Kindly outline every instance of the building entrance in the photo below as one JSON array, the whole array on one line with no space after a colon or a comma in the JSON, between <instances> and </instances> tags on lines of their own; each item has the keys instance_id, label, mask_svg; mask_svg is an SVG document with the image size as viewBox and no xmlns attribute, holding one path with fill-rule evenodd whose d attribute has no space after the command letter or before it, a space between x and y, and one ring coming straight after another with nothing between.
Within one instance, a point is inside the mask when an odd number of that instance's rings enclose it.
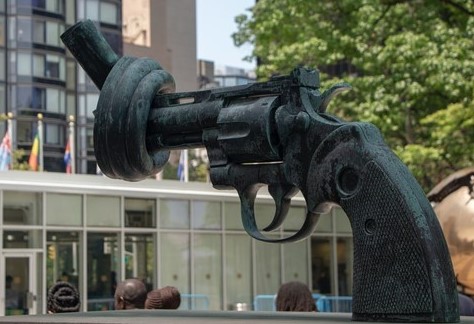
<instances>
[{"instance_id":1,"label":"building entrance","mask_svg":"<svg viewBox=\"0 0 474 324\"><path fill-rule=\"evenodd\" d=\"M37 265L37 252L24 251L4 252L1 257L0 272L5 279L2 285L0 300L0 316L11 315L37 314L39 309L38 304L39 299L37 294L38 292L38 284L41 280L41 271Z\"/></svg>"}]
</instances>

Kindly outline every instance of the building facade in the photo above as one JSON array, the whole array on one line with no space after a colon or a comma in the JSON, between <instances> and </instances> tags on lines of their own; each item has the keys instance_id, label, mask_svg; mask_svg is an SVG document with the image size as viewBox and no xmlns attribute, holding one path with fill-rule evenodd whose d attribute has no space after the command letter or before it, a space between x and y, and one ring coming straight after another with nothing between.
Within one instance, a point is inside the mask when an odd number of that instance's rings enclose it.
<instances>
[{"instance_id":1,"label":"building facade","mask_svg":"<svg viewBox=\"0 0 474 324\"><path fill-rule=\"evenodd\" d=\"M311 237L297 243L285 244L270 244L251 239L242 226L240 218L240 202L235 191L217 191L210 184L147 180L137 183L132 183L91 175L71 175L67 177L58 173L34 173L26 171L0 172L0 276L13 278L11 287L0 281L0 315L45 313L47 288L58 280L68 280L79 287L83 311L113 309L113 294L116 283L126 278L137 277L145 281L149 289L169 285L176 286L183 295L182 309L225 310L240 302L251 306L257 296L275 294L282 283L294 280L305 282L316 292L328 295L350 295L352 284L352 235L348 219L339 209L322 216L318 227ZM293 199L288 219L280 230L272 234L278 237L294 233L302 225L306 212L305 202L300 195ZM267 225L273 217L274 208L273 201L268 193L263 192L258 196L255 209L259 227ZM14 308L8 298L13 288L21 298Z\"/></svg>"},{"instance_id":2,"label":"building facade","mask_svg":"<svg viewBox=\"0 0 474 324\"><path fill-rule=\"evenodd\" d=\"M197 90L196 69L196 36L195 1L157 1L141 0L143 8L138 6L132 0L133 6L128 6L120 0L76 0L72 1L58 0L1 0L0 8L0 114L13 113L13 119L11 133L13 150L24 149L24 161L28 158L37 130L38 113L43 114L43 170L51 172L66 172L63 160L66 143L69 116L74 116L76 131L74 156L77 173L96 174L96 166L93 145L93 115L99 96L98 90L66 49L60 39L60 35L69 27L78 21L85 19L91 19L118 55L147 56L157 60L175 77L178 91ZM150 26L145 33L150 41L132 43L130 34L143 28L132 22L142 21L131 8L149 9L144 14ZM0 132L5 133L8 124L1 123ZM127 37L121 37L123 28Z\"/></svg>"}]
</instances>

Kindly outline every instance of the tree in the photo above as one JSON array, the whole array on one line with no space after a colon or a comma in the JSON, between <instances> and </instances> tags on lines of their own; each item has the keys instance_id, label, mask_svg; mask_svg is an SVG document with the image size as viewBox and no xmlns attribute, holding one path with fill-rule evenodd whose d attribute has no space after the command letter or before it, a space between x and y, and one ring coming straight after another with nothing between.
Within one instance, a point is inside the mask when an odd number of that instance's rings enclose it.
<instances>
[{"instance_id":1,"label":"tree","mask_svg":"<svg viewBox=\"0 0 474 324\"><path fill-rule=\"evenodd\" d=\"M474 1L462 0L359 0L306 1L302 0L259 0L249 13L236 17L238 30L233 36L236 45L247 43L253 44L254 48L250 58L258 58L257 74L261 80L273 74L286 74L296 66L302 65L320 69L323 88L341 79L352 84L353 90L335 99L329 108L329 112L347 120L359 120L373 123L380 129L387 143L409 167L425 190L429 190L444 177L456 170L471 165L474 157L474 103L474 54Z\"/></svg>"}]
</instances>

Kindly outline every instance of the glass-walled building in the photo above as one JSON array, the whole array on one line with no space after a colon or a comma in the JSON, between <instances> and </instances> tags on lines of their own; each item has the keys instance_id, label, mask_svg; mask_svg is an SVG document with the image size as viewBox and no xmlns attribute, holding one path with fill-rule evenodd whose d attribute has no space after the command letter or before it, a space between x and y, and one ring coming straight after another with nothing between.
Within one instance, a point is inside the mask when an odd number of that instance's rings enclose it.
<instances>
[{"instance_id":1,"label":"glass-walled building","mask_svg":"<svg viewBox=\"0 0 474 324\"><path fill-rule=\"evenodd\" d=\"M142 279L149 289L169 285L177 287L184 297L181 308L192 309L227 310L237 303L252 305L256 295L274 295L282 283L295 280L307 283L315 293L330 295L351 295L352 279L352 235L348 219L339 209L322 216L318 228L310 238L296 243L282 244L265 243L251 239L242 226L240 218L240 202L235 191L220 191L213 189L210 184L147 180L137 183L132 183L89 175L73 175L66 177L62 173L0 172L0 275L7 280L0 282L0 315L45 313L47 289L57 280L65 280L79 286L84 311L113 309L113 292L118 281L133 277ZM305 203L300 195L293 199L288 218L282 228L273 234L277 237L294 233L301 225L305 216ZM269 224L274 212L273 199L264 191L257 199L256 212L259 228ZM11 301L12 290L16 298Z\"/></svg>"},{"instance_id":2,"label":"glass-walled building","mask_svg":"<svg viewBox=\"0 0 474 324\"><path fill-rule=\"evenodd\" d=\"M72 1L58 0L0 0L0 114L13 113L12 146L14 150L21 149L25 150L25 158L29 155L37 129L37 113L43 114L43 146L44 170L52 172L65 172L65 166L63 160L67 137L67 122L70 115L75 116L78 139L76 143L77 172L82 173L96 173L96 167L92 140L93 114L98 98L98 91L76 62L66 50L60 39L60 35L70 26L80 20L87 18L93 20L100 31L118 54L122 54L121 0L77 0ZM0 123L0 134L5 134L6 123Z\"/></svg>"}]
</instances>

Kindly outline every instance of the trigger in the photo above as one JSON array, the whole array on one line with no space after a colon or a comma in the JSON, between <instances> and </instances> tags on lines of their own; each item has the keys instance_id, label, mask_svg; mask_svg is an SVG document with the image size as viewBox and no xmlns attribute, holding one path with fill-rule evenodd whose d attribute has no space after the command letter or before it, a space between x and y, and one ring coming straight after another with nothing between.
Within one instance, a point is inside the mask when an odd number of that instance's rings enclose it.
<instances>
[{"instance_id":1,"label":"trigger","mask_svg":"<svg viewBox=\"0 0 474 324\"><path fill-rule=\"evenodd\" d=\"M288 184L270 184L268 187L268 191L273 198L275 202L275 208L276 206L274 217L272 221L268 226L263 229L263 231L272 231L278 229L282 224L286 217L288 213L292 197L298 192L298 188L292 185Z\"/></svg>"}]
</instances>

